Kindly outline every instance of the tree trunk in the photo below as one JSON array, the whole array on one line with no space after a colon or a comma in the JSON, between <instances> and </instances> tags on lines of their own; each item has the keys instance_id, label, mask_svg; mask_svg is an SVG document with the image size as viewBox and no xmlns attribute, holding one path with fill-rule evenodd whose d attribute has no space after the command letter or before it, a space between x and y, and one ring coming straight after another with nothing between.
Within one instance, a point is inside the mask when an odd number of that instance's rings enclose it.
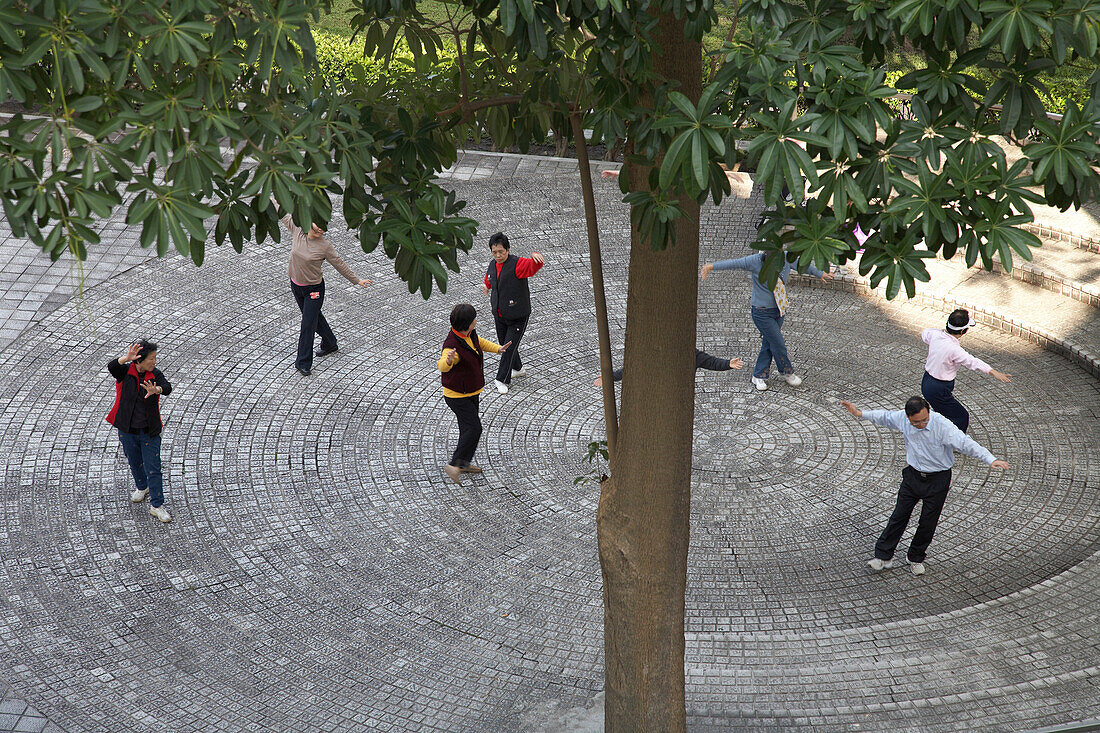
<instances>
[{"instance_id":1,"label":"tree trunk","mask_svg":"<svg viewBox=\"0 0 1100 733\"><path fill-rule=\"evenodd\" d=\"M586 228L588 237L597 327L606 433L610 467L617 445L617 418L608 320L597 215L591 176L591 169L579 111L570 111L570 119L576 151L586 218Z\"/></svg>"},{"instance_id":2,"label":"tree trunk","mask_svg":"<svg viewBox=\"0 0 1100 733\"><path fill-rule=\"evenodd\" d=\"M605 623L605 730L615 733L677 733L685 730L684 610L689 532L691 459L693 429L699 208L692 200L681 201L688 216L678 221L676 245L663 251L654 251L647 238L632 230L627 302L627 323L619 435L612 476L603 483L597 521L599 552L604 582ZM661 18L656 36L661 49L655 63L658 74L679 82L679 88L689 99L699 100L702 60L700 44L684 38L683 23L668 15ZM630 189L645 189L648 170L630 165Z\"/></svg>"}]
</instances>

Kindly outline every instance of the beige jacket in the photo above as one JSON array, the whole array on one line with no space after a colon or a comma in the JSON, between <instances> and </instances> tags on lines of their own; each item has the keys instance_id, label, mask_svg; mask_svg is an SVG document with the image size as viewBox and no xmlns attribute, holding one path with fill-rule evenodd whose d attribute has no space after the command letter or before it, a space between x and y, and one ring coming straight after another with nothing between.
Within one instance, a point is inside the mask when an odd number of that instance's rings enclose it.
<instances>
[{"instance_id":1,"label":"beige jacket","mask_svg":"<svg viewBox=\"0 0 1100 733\"><path fill-rule=\"evenodd\" d=\"M339 257L330 241L323 236L311 240L301 228L294 224L289 214L280 219L292 235L292 247L289 262L289 277L296 283L303 285L316 285L322 281L322 265L325 260L329 261L336 270L353 284L359 284L359 279L347 264Z\"/></svg>"}]
</instances>

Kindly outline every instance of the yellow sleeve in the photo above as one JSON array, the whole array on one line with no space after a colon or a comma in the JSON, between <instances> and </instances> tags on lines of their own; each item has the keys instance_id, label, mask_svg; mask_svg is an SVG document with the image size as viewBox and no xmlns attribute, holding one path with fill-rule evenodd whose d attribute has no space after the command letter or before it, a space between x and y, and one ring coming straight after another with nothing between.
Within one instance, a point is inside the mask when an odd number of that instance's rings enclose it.
<instances>
[{"instance_id":1,"label":"yellow sleeve","mask_svg":"<svg viewBox=\"0 0 1100 733\"><path fill-rule=\"evenodd\" d=\"M485 339L479 336L479 344L482 350L491 353L498 353L502 350L500 345Z\"/></svg>"},{"instance_id":2,"label":"yellow sleeve","mask_svg":"<svg viewBox=\"0 0 1100 733\"><path fill-rule=\"evenodd\" d=\"M437 363L437 366L440 372L448 372L455 364L448 364L446 358L448 351L455 351L457 356L457 351L453 349L444 349L440 358ZM456 360L454 363L458 363Z\"/></svg>"}]
</instances>

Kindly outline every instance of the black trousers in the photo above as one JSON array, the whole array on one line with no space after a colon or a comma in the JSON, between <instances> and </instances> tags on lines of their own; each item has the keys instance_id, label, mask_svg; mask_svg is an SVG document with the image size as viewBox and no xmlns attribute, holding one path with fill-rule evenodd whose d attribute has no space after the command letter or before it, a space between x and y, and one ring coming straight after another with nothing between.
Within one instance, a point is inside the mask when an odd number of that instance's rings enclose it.
<instances>
[{"instance_id":1,"label":"black trousers","mask_svg":"<svg viewBox=\"0 0 1100 733\"><path fill-rule=\"evenodd\" d=\"M519 345L528 323L530 316L509 320L494 313L494 318L498 341L502 345L511 341L511 345L501 356L496 379L505 384L510 384L512 370L518 371L522 369L522 361L519 354Z\"/></svg>"},{"instance_id":2,"label":"black trousers","mask_svg":"<svg viewBox=\"0 0 1100 733\"><path fill-rule=\"evenodd\" d=\"M479 414L479 395L460 398L444 397L446 404L455 415L459 426L459 439L449 464L458 467L464 467L470 464L479 442L483 429Z\"/></svg>"},{"instance_id":3,"label":"black trousers","mask_svg":"<svg viewBox=\"0 0 1100 733\"><path fill-rule=\"evenodd\" d=\"M310 369L313 361L313 345L316 334L321 336L321 348L327 350L335 349L337 345L336 339L328 323L321 312L324 300L325 287L323 279L320 284L307 286L299 285L291 281L291 288L302 315L295 366L299 368Z\"/></svg>"},{"instance_id":4,"label":"black trousers","mask_svg":"<svg viewBox=\"0 0 1100 733\"><path fill-rule=\"evenodd\" d=\"M923 502L916 532L909 547L907 555L909 561L915 563L924 562L926 551L932 540L950 487L951 469L929 473L923 473L908 465L904 470L895 508L875 546L874 557L885 560L892 559L899 541L909 522L912 511L918 501Z\"/></svg>"},{"instance_id":5,"label":"black trousers","mask_svg":"<svg viewBox=\"0 0 1100 733\"><path fill-rule=\"evenodd\" d=\"M970 419L969 411L954 397L953 391L955 384L954 380L947 381L938 379L925 372L922 382L921 389L922 394L934 410L947 418L963 432L967 432Z\"/></svg>"}]
</instances>

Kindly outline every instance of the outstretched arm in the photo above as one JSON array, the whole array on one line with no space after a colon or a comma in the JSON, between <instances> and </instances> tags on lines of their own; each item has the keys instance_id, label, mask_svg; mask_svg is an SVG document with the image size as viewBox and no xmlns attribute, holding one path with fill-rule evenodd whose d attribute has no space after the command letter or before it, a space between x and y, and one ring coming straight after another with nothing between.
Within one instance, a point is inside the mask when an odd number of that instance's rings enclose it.
<instances>
[{"instance_id":1,"label":"outstretched arm","mask_svg":"<svg viewBox=\"0 0 1100 733\"><path fill-rule=\"evenodd\" d=\"M862 410L851 403L846 401L840 401L847 411L857 417L868 421L880 426L900 431L903 430L906 419L903 411L873 410Z\"/></svg>"},{"instance_id":2,"label":"outstretched arm","mask_svg":"<svg viewBox=\"0 0 1100 733\"><path fill-rule=\"evenodd\" d=\"M543 256L537 252L533 252L531 258L521 257L517 257L516 270L516 275L517 279L521 279L531 277L539 271L545 262Z\"/></svg>"},{"instance_id":3,"label":"outstretched arm","mask_svg":"<svg viewBox=\"0 0 1100 733\"><path fill-rule=\"evenodd\" d=\"M696 350L696 369L703 369L713 371L726 371L735 368L740 368L741 364L739 359L728 360L708 354L700 350Z\"/></svg>"},{"instance_id":4,"label":"outstretched arm","mask_svg":"<svg viewBox=\"0 0 1100 733\"><path fill-rule=\"evenodd\" d=\"M944 427L945 435L945 442L955 450L966 455L979 459L991 466L996 463L1002 463L1004 468L1009 467L1005 461L997 461L992 453L968 435L964 433L951 423L947 423Z\"/></svg>"}]
</instances>

